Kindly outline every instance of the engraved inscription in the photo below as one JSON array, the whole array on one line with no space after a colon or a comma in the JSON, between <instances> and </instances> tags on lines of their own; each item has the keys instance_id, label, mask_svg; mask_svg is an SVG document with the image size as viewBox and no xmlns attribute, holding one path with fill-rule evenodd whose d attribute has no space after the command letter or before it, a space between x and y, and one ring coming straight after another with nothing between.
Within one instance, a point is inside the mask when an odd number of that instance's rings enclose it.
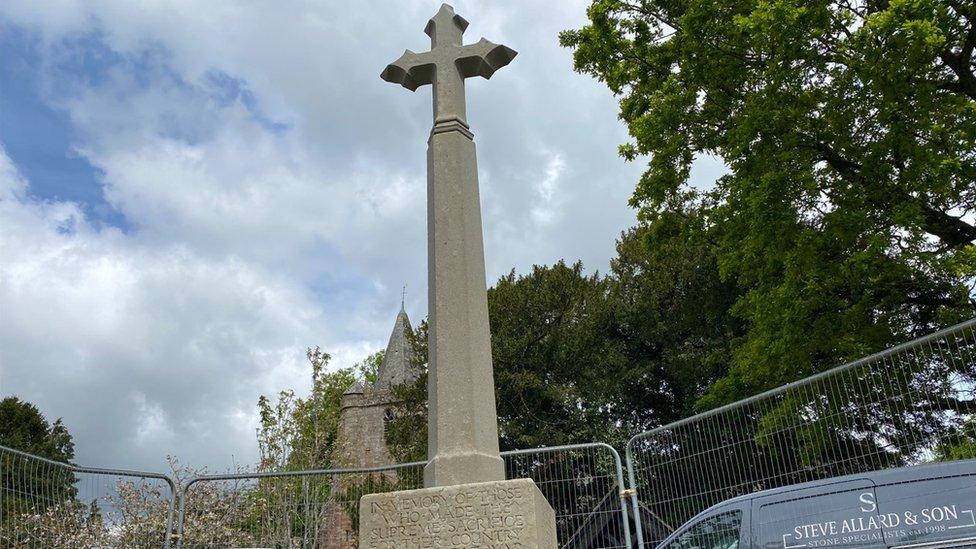
<instances>
[{"instance_id":1,"label":"engraved inscription","mask_svg":"<svg viewBox=\"0 0 976 549\"><path fill-rule=\"evenodd\" d=\"M526 530L527 522L526 513L531 513L533 499L524 486L501 483L483 483L472 485L402 492L370 500L363 505L364 527L360 537L366 547L381 549L394 548L418 549L465 548L475 547L504 549L527 548L535 545Z\"/></svg>"}]
</instances>

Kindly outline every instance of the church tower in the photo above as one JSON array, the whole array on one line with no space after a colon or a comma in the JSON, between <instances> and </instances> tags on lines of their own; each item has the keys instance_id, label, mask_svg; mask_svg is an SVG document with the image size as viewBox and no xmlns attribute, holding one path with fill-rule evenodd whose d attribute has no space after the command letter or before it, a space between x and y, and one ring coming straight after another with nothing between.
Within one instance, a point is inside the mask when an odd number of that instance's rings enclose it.
<instances>
[{"instance_id":1,"label":"church tower","mask_svg":"<svg viewBox=\"0 0 976 549\"><path fill-rule=\"evenodd\" d=\"M398 403L392 391L393 387L415 381L418 375L412 365L413 355L407 333L413 331L402 303L374 384L357 381L348 388L342 397L336 451L335 466L343 468L373 467L391 465L394 461L386 446L386 426L393 413L392 408ZM359 537L346 507L333 500L324 507L324 528L318 546L330 549L357 549ZM344 475L335 478L332 486L333 494L340 494L351 483L361 482L366 475Z\"/></svg>"},{"instance_id":2,"label":"church tower","mask_svg":"<svg viewBox=\"0 0 976 549\"><path fill-rule=\"evenodd\" d=\"M375 384L356 382L349 387L342 398L337 445L337 463L343 467L372 467L393 464L393 459L386 447L386 425L392 413L391 407L397 403L392 391L395 386L412 382L417 379L417 373L411 364L413 358L407 334L412 328L406 312L402 306L398 314L381 364L378 371Z\"/></svg>"}]
</instances>

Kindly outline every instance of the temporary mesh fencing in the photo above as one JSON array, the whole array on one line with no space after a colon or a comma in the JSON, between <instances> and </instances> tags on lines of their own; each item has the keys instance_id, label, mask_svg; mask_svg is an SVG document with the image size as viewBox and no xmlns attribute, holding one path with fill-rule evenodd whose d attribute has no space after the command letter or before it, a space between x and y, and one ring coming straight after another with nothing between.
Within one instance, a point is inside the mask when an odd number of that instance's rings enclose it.
<instances>
[{"instance_id":1,"label":"temporary mesh fencing","mask_svg":"<svg viewBox=\"0 0 976 549\"><path fill-rule=\"evenodd\" d=\"M616 450L607 444L594 443L588 444L503 452L507 479L532 478L556 513L557 537L561 547L588 548L630 548L633 524L627 511L621 460Z\"/></svg>"},{"instance_id":2,"label":"temporary mesh fencing","mask_svg":"<svg viewBox=\"0 0 976 549\"><path fill-rule=\"evenodd\" d=\"M634 513L640 517L638 537L642 547L655 547L672 531L708 507L735 496L808 481L960 457L956 450L976 441L976 318L967 322L760 395L634 436L626 446L630 485L636 492L631 502Z\"/></svg>"},{"instance_id":3,"label":"temporary mesh fencing","mask_svg":"<svg viewBox=\"0 0 976 549\"><path fill-rule=\"evenodd\" d=\"M0 446L0 547L171 547L199 548L218 547L355 547L358 528L358 501L365 494L422 488L423 484L423 461L379 468L208 475L191 478L178 491L174 480L163 474L81 467L49 460ZM562 547L630 548L632 524L624 504L622 463L616 451L606 444L589 444L503 452L507 478L532 478L556 512L558 538Z\"/></svg>"},{"instance_id":4,"label":"temporary mesh fencing","mask_svg":"<svg viewBox=\"0 0 976 549\"><path fill-rule=\"evenodd\" d=\"M308 547L355 548L358 529L359 500L363 495L423 487L423 461L392 466L372 468L296 471L200 476L189 480L184 487L177 524L177 548L195 549L215 547Z\"/></svg>"},{"instance_id":5,"label":"temporary mesh fencing","mask_svg":"<svg viewBox=\"0 0 976 549\"><path fill-rule=\"evenodd\" d=\"M76 547L125 547L150 548L169 547L177 487L170 477L156 473L83 467L50 460L0 446L0 547L23 548Z\"/></svg>"},{"instance_id":6,"label":"temporary mesh fencing","mask_svg":"<svg viewBox=\"0 0 976 549\"><path fill-rule=\"evenodd\" d=\"M202 476L192 479L185 485L177 522L176 547L188 549L219 547L310 547L355 548L359 530L359 498L368 494L423 488L423 461L387 467ZM622 464L617 452L610 446L599 443L506 452L502 453L508 478L532 478L556 512L558 538L564 547L631 548L630 525L621 489L623 482Z\"/></svg>"}]
</instances>

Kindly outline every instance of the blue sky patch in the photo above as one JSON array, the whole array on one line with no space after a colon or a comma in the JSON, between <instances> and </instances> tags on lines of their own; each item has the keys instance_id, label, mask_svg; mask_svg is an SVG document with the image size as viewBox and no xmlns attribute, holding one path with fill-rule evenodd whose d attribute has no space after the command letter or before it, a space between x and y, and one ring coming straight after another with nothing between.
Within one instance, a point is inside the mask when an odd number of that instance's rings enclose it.
<instances>
[{"instance_id":1,"label":"blue sky patch","mask_svg":"<svg viewBox=\"0 0 976 549\"><path fill-rule=\"evenodd\" d=\"M36 199L77 202L95 226L108 225L129 232L133 227L123 214L105 200L102 184L103 173L75 151L73 146L83 140L67 113L52 103L76 95L79 90L102 88L108 84L112 71L121 68L131 81L133 92L164 83L198 98L199 104L221 109L239 103L261 127L270 132L281 133L289 129L291 125L274 120L264 113L245 81L218 70L210 71L201 85L192 85L170 67L170 54L163 46L150 44L136 55L123 56L107 47L100 33L93 32L49 45L54 51L44 52L41 38L24 29L0 21L0 118L0 144L29 183L29 194ZM195 116L188 112L161 113L160 128L166 138L193 144L209 138L213 121Z\"/></svg>"},{"instance_id":2,"label":"blue sky patch","mask_svg":"<svg viewBox=\"0 0 976 549\"><path fill-rule=\"evenodd\" d=\"M122 214L105 201L100 180L102 174L83 157L74 152L72 146L77 137L68 115L62 111L53 107L44 100L42 74L44 65L38 39L22 29L3 24L0 28L0 140L7 154L29 183L29 192L32 197L43 200L78 202L96 227L104 223L127 231L129 225ZM82 56L78 74L96 74L95 66L105 63L90 56Z\"/></svg>"},{"instance_id":3,"label":"blue sky patch","mask_svg":"<svg viewBox=\"0 0 976 549\"><path fill-rule=\"evenodd\" d=\"M207 83L213 98L222 107L238 102L245 107L254 120L265 130L275 133L282 133L291 128L290 124L271 119L260 107L256 98L247 86L245 81L221 71L214 70L207 73Z\"/></svg>"}]
</instances>

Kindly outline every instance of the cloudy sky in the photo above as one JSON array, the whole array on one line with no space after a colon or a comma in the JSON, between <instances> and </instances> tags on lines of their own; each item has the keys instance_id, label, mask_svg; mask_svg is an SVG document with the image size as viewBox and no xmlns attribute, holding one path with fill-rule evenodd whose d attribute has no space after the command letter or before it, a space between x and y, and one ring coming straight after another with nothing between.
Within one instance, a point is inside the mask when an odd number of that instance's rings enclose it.
<instances>
[{"instance_id":1,"label":"cloudy sky","mask_svg":"<svg viewBox=\"0 0 976 549\"><path fill-rule=\"evenodd\" d=\"M431 115L429 86L412 93L379 79L380 70L407 48L424 52L430 44L422 29L439 5L433 1L167 0L8 0L0 3L0 396L15 395L37 404L49 419L63 417L75 439L79 463L160 469L167 453L215 471L255 460L256 399L284 388L307 389L309 375L303 350L317 344L332 353L334 366L347 366L384 345L399 305L401 286L407 284L406 308L415 321L426 315L425 150ZM489 282L512 269L523 272L535 264L581 259L589 270L606 270L616 235L636 219L626 202L642 168L615 155L627 133L616 117L616 101L602 84L572 71L571 52L557 46L557 33L585 22L585 2L515 0L486 3L459 0L454 7L470 21L467 42L484 36L520 52L513 63L488 80L468 81L468 114L478 145ZM708 166L697 177L714 177Z\"/></svg>"}]
</instances>

